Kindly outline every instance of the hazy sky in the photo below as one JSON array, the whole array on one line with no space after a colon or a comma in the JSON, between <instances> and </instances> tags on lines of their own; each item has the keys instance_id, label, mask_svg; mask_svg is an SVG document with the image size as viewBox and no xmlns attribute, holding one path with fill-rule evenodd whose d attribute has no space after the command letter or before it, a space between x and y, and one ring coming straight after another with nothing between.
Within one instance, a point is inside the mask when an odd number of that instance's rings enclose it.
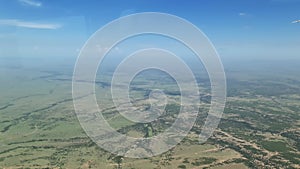
<instances>
[{"instance_id":1,"label":"hazy sky","mask_svg":"<svg viewBox=\"0 0 300 169\"><path fill-rule=\"evenodd\" d=\"M15 56L24 57L77 57L78 52L89 36L102 26L107 23L121 16L137 12L161 12L173 14L188 20L200 28L209 38L213 43L218 51L222 59L233 58L277 58L295 58L300 57L300 23L291 24L292 21L300 19L300 0L194 0L188 1L180 0L152 0L109 1L75 0L0 0L0 57L11 57Z\"/></svg>"}]
</instances>

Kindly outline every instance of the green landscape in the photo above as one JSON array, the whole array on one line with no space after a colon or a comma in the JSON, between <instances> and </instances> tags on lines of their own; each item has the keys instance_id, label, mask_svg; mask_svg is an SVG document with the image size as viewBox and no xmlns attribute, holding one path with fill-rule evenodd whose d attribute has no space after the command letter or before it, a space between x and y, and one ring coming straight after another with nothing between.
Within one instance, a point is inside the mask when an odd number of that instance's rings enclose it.
<instances>
[{"instance_id":1,"label":"green landscape","mask_svg":"<svg viewBox=\"0 0 300 169\"><path fill-rule=\"evenodd\" d=\"M227 76L227 101L224 113L219 126L207 142L199 144L198 136L205 120L210 103L209 80L203 76L198 79L201 96L199 115L194 126L186 138L175 147L161 155L149 158L137 159L125 158L105 151L98 146L89 138L81 127L74 111L72 96L72 66L67 66L60 64L45 63L45 65L25 66L35 60L27 61L22 68L8 65L10 59L2 59L0 69L0 86L1 90L0 105L0 168L6 169L23 168L63 168L130 169L188 169L209 168L213 169L274 168L300 168L300 78L295 70L300 70L298 66L287 61L280 62L282 66L278 69L278 62L266 63L263 67L250 62L248 67L225 62L225 69ZM130 91L134 104L143 107L147 106L147 98L152 87L163 89L168 97L169 101L162 116L158 120L145 124L132 122L121 116L111 101L109 93L110 83L103 78L96 77L96 91L99 106L103 106L105 111L101 112L111 126L121 133L134 137L152 137L162 132L172 124L176 118L180 107L178 100L180 93L176 84L172 79L156 72L151 74L137 76L132 83Z\"/></svg>"},{"instance_id":2,"label":"green landscape","mask_svg":"<svg viewBox=\"0 0 300 169\"><path fill-rule=\"evenodd\" d=\"M126 0L0 0L0 169L300 169L300 0Z\"/></svg>"}]
</instances>

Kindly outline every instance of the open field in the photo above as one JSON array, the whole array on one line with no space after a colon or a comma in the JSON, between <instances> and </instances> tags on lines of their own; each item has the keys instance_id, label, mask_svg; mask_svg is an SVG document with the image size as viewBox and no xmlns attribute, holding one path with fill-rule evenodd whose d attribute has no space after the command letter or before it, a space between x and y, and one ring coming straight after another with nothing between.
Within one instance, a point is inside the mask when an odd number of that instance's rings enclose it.
<instances>
[{"instance_id":1,"label":"open field","mask_svg":"<svg viewBox=\"0 0 300 169\"><path fill-rule=\"evenodd\" d=\"M297 76L281 77L282 76L264 78L256 77L255 72L246 78L242 73L233 73L229 71L227 103L223 117L218 128L207 142L203 144L198 143L198 135L204 122L210 101L208 90L205 86L201 86L202 98L201 107L197 121L189 135L176 147L161 155L146 159L133 159L127 158L123 159L101 149L91 141L80 126L74 111L71 94L71 71L57 70L48 70L38 71L34 69L1 67L1 72L0 86L1 90L0 107L0 168L101 168L114 169L119 167L132 169L163 168L169 169L184 168L240 169L247 168L300 168L300 101L300 80ZM145 79L141 78L136 80L131 91L133 98L139 98L133 101L138 105L143 106L147 104L146 100L150 85L149 81L155 81L155 85L165 90L172 102L167 105L164 115L157 121L150 124L153 131L152 136L162 132L174 122L179 109L177 88L172 81L163 81L155 79ZM121 116L116 110L110 98L109 91L109 84L105 81L98 81L96 89L99 105L105 108L103 114L111 126L120 132L135 137L149 137L149 133L144 124L134 123ZM201 84L207 84L206 80Z\"/></svg>"}]
</instances>

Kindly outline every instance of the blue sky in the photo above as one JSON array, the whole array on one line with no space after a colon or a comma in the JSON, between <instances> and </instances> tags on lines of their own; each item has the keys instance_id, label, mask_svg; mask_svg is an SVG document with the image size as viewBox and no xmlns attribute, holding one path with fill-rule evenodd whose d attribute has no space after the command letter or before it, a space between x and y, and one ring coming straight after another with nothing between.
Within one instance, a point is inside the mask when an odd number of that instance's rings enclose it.
<instances>
[{"instance_id":1,"label":"blue sky","mask_svg":"<svg viewBox=\"0 0 300 169\"><path fill-rule=\"evenodd\" d=\"M188 20L200 28L214 44L222 59L233 58L241 58L250 59L259 58L268 59L295 58L300 57L300 23L293 24L290 22L300 19L300 0L231 0L227 1L221 0L193 0L189 1L169 0L160 1L156 0L150 1L143 0L121 1L111 1L57 0L0 0L0 57L77 57L78 51L89 37L98 29L105 24L121 16L137 12L161 12L173 14Z\"/></svg>"}]
</instances>

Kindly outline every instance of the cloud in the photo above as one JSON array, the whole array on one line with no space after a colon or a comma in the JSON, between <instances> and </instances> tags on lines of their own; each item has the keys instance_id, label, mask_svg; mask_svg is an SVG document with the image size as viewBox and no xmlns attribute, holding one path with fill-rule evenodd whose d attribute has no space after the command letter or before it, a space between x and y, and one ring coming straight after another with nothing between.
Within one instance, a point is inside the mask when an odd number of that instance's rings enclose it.
<instances>
[{"instance_id":1,"label":"cloud","mask_svg":"<svg viewBox=\"0 0 300 169\"><path fill-rule=\"evenodd\" d=\"M41 7L42 5L42 3L34 0L19 0L20 3L24 5L36 7Z\"/></svg>"},{"instance_id":2,"label":"cloud","mask_svg":"<svg viewBox=\"0 0 300 169\"><path fill-rule=\"evenodd\" d=\"M57 24L46 24L42 23L28 22L18 20L14 19L2 19L4 20L0 20L0 25L12 26L28 28L39 29L57 29L61 27L61 25Z\"/></svg>"}]
</instances>

